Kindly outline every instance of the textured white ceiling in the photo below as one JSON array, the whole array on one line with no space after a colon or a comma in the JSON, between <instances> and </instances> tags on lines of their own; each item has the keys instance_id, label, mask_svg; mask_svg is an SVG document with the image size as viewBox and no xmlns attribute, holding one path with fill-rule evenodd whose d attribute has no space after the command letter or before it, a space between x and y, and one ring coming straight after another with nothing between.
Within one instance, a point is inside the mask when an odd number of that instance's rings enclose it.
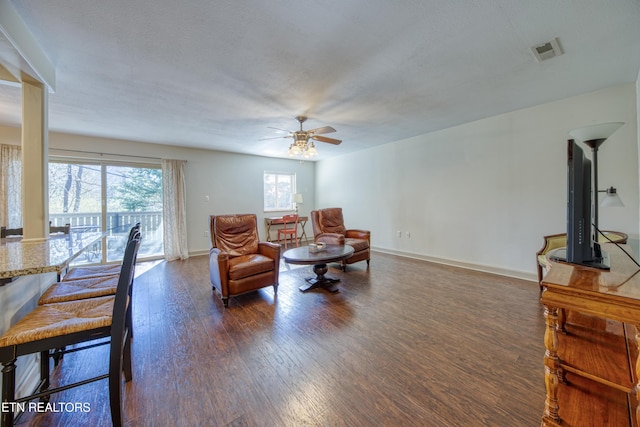
<instances>
[{"instance_id":1,"label":"textured white ceiling","mask_svg":"<svg viewBox=\"0 0 640 427\"><path fill-rule=\"evenodd\" d=\"M187 0L180 2L169 0L16 0L12 3L56 68L56 92L50 95L49 124L53 131L273 156L285 157L290 139L258 140L280 134L267 126L296 130L295 115L309 115L305 130L329 124L338 130L329 136L344 140L340 146L317 143L321 158L347 153L514 110L636 80L640 66L640 2L636 0L485 0L481 1L419 0L326 0ZM20 89L0 86L0 124L20 126ZM529 48L549 41L558 36L565 55L537 64Z\"/></svg>"}]
</instances>

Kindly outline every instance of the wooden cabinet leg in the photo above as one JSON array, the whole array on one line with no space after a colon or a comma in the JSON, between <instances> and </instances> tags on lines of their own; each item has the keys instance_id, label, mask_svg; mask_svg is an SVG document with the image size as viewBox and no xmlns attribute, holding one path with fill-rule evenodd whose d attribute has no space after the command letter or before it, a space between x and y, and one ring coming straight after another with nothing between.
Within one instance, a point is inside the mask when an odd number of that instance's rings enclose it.
<instances>
[{"instance_id":1,"label":"wooden cabinet leg","mask_svg":"<svg viewBox=\"0 0 640 427\"><path fill-rule=\"evenodd\" d=\"M566 333L566 320L567 314L565 309L561 308L559 309L558 310L558 326L557 330L562 333Z\"/></svg>"},{"instance_id":2,"label":"wooden cabinet leg","mask_svg":"<svg viewBox=\"0 0 640 427\"><path fill-rule=\"evenodd\" d=\"M558 400L558 388L560 380L560 365L558 355L558 337L557 332L559 327L558 308L545 306L544 313L546 327L544 336L545 352L544 358L546 395L544 412L543 417L543 425L545 425L544 419L549 419L556 422L560 421L558 413L559 409Z\"/></svg>"},{"instance_id":3,"label":"wooden cabinet leg","mask_svg":"<svg viewBox=\"0 0 640 427\"><path fill-rule=\"evenodd\" d=\"M638 382L634 388L635 396L637 401L640 402L640 329L640 324L635 324L636 333L635 336L636 344L638 348L639 355L635 362L635 376ZM640 427L640 403L635 407L636 421L639 427Z\"/></svg>"}]
</instances>

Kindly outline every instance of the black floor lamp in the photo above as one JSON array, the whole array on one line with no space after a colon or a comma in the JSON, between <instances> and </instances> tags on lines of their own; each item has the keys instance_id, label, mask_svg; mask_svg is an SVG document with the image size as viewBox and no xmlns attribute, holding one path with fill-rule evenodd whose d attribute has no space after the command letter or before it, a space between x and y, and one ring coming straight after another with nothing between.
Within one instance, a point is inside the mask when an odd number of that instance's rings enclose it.
<instances>
[{"instance_id":1,"label":"black floor lamp","mask_svg":"<svg viewBox=\"0 0 640 427\"><path fill-rule=\"evenodd\" d=\"M588 126L571 130L569 133L574 139L584 142L592 150L593 172L593 217L595 229L594 234L595 239L597 242L598 224L598 192L607 192L603 201L603 206L624 206L614 187L603 190L598 190L598 148L603 143L625 123L623 122L612 122Z\"/></svg>"}]
</instances>

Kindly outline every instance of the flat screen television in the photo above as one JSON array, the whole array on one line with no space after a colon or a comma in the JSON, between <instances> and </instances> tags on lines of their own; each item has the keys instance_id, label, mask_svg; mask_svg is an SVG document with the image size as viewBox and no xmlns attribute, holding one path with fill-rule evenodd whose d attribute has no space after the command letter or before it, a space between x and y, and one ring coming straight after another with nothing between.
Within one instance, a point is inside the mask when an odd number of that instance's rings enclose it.
<instances>
[{"instance_id":1,"label":"flat screen television","mask_svg":"<svg viewBox=\"0 0 640 427\"><path fill-rule=\"evenodd\" d=\"M558 251L551 256L552 259L606 270L610 269L610 264L608 254L600 250L600 246L594 239L592 220L592 169L591 162L574 140L568 140L567 159L567 245L564 251Z\"/></svg>"}]
</instances>

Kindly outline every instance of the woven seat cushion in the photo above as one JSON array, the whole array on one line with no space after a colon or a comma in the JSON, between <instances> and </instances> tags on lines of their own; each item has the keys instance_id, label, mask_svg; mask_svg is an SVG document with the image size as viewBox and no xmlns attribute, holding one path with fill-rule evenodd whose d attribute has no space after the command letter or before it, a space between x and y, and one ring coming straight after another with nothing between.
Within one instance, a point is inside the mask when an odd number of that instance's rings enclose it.
<instances>
[{"instance_id":1,"label":"woven seat cushion","mask_svg":"<svg viewBox=\"0 0 640 427\"><path fill-rule=\"evenodd\" d=\"M275 266L275 260L259 254L251 254L249 255L244 255L232 258L229 261L229 278L233 280L237 280L257 274L273 270Z\"/></svg>"},{"instance_id":2,"label":"woven seat cushion","mask_svg":"<svg viewBox=\"0 0 640 427\"><path fill-rule=\"evenodd\" d=\"M0 337L0 347L16 345L25 343L103 327L108 327L112 324L113 306L116 296L108 296L77 301L65 302L38 306L19 321Z\"/></svg>"},{"instance_id":3,"label":"woven seat cushion","mask_svg":"<svg viewBox=\"0 0 640 427\"><path fill-rule=\"evenodd\" d=\"M48 304L67 301L71 301L110 295L115 295L119 279L119 275L111 275L99 277L59 282L54 284L48 288L38 301L38 305Z\"/></svg>"},{"instance_id":4,"label":"woven seat cushion","mask_svg":"<svg viewBox=\"0 0 640 427\"><path fill-rule=\"evenodd\" d=\"M119 275L122 267L118 264L110 264L108 265L100 265L80 267L76 267L67 272L61 281L83 279L103 276L106 275Z\"/></svg>"}]
</instances>

